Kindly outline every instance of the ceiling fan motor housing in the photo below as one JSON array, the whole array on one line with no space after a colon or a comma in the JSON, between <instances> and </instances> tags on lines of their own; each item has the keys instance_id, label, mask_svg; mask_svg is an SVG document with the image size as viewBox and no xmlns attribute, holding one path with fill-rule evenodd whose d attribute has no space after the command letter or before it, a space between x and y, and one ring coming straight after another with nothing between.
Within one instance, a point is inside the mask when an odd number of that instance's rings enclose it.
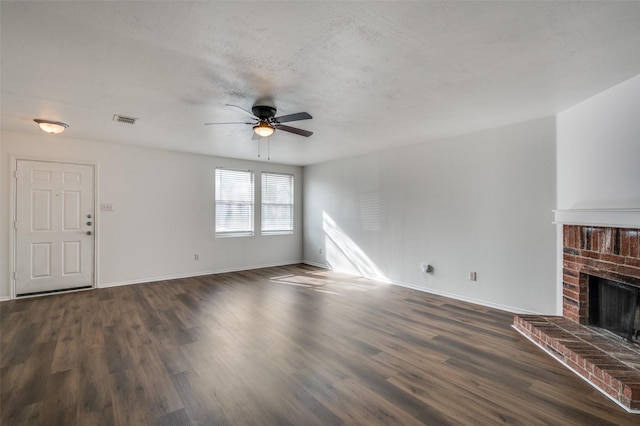
<instances>
[{"instance_id":1,"label":"ceiling fan motor housing","mask_svg":"<svg viewBox=\"0 0 640 426\"><path fill-rule=\"evenodd\" d=\"M263 120L267 119L272 118L275 116L276 112L276 108L269 106L265 106L257 105L252 107L252 111L254 115Z\"/></svg>"}]
</instances>

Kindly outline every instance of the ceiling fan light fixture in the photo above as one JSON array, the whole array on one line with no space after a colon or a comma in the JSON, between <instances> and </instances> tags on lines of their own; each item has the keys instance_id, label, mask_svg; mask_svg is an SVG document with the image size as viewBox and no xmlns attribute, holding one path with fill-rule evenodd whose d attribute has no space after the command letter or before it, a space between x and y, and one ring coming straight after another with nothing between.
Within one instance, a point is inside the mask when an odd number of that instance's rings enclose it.
<instances>
[{"instance_id":1,"label":"ceiling fan light fixture","mask_svg":"<svg viewBox=\"0 0 640 426\"><path fill-rule=\"evenodd\" d=\"M42 130L48 133L53 134L57 134L62 133L65 129L69 127L69 125L65 123L61 122L47 120L39 119L34 119L34 122L36 122Z\"/></svg>"},{"instance_id":2,"label":"ceiling fan light fixture","mask_svg":"<svg viewBox=\"0 0 640 426\"><path fill-rule=\"evenodd\" d=\"M271 136L274 132L275 129L267 122L266 121L262 121L253 127L254 131L258 136L263 137L267 137Z\"/></svg>"}]
</instances>

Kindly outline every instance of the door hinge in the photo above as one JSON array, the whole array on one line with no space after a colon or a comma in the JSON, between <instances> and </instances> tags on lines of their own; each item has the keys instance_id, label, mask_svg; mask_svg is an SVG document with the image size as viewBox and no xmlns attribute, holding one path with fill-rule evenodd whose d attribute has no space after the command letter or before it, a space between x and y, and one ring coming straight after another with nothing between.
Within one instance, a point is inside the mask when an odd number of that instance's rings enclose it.
<instances>
[{"instance_id":1,"label":"door hinge","mask_svg":"<svg viewBox=\"0 0 640 426\"><path fill-rule=\"evenodd\" d=\"M14 221L13 223L13 227L16 231L17 229L17 221Z\"/></svg>"},{"instance_id":2,"label":"door hinge","mask_svg":"<svg viewBox=\"0 0 640 426\"><path fill-rule=\"evenodd\" d=\"M17 281L17 272L14 271L13 276L14 281Z\"/></svg>"}]
</instances>

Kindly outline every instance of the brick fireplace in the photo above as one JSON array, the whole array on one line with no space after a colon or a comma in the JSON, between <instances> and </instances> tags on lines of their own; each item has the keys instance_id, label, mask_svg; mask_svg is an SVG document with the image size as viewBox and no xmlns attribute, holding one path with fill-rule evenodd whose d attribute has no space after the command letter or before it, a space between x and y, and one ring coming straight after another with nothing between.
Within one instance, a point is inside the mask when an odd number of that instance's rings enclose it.
<instances>
[{"instance_id":1,"label":"brick fireplace","mask_svg":"<svg viewBox=\"0 0 640 426\"><path fill-rule=\"evenodd\" d=\"M640 229L563 225L563 316L584 325L588 323L588 280L590 275L634 286L640 287Z\"/></svg>"},{"instance_id":2,"label":"brick fireplace","mask_svg":"<svg viewBox=\"0 0 640 426\"><path fill-rule=\"evenodd\" d=\"M640 287L640 229L632 228L564 224L563 229L563 262L562 317L527 315L515 315L513 327L628 411L640 414L640 344L636 341L629 342L607 331L589 325L589 282L595 277L616 282L632 288Z\"/></svg>"}]
</instances>

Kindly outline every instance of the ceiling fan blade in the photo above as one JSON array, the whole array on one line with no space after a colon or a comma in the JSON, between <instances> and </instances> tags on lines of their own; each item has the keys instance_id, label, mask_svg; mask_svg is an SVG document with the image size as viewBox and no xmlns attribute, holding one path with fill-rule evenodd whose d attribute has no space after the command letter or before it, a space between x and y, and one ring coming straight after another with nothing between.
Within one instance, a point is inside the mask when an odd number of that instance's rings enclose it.
<instances>
[{"instance_id":1,"label":"ceiling fan blade","mask_svg":"<svg viewBox=\"0 0 640 426\"><path fill-rule=\"evenodd\" d=\"M256 123L246 122L211 122L209 123L204 123L204 125L219 125L236 124L246 124L251 125Z\"/></svg>"},{"instance_id":2,"label":"ceiling fan blade","mask_svg":"<svg viewBox=\"0 0 640 426\"><path fill-rule=\"evenodd\" d=\"M276 128L277 130L281 130L296 134L307 137L312 136L313 132L297 128L284 125L277 125Z\"/></svg>"},{"instance_id":3,"label":"ceiling fan blade","mask_svg":"<svg viewBox=\"0 0 640 426\"><path fill-rule=\"evenodd\" d=\"M253 112L248 111L243 108L242 107L230 104L225 104L225 106L227 106L235 108L242 112L246 115L254 119L258 119L259 121L259 118L252 113Z\"/></svg>"},{"instance_id":4,"label":"ceiling fan blade","mask_svg":"<svg viewBox=\"0 0 640 426\"><path fill-rule=\"evenodd\" d=\"M305 112L300 112L298 113L292 114L275 117L275 120L280 123L295 121L302 120L311 119L312 117L309 113Z\"/></svg>"}]
</instances>

